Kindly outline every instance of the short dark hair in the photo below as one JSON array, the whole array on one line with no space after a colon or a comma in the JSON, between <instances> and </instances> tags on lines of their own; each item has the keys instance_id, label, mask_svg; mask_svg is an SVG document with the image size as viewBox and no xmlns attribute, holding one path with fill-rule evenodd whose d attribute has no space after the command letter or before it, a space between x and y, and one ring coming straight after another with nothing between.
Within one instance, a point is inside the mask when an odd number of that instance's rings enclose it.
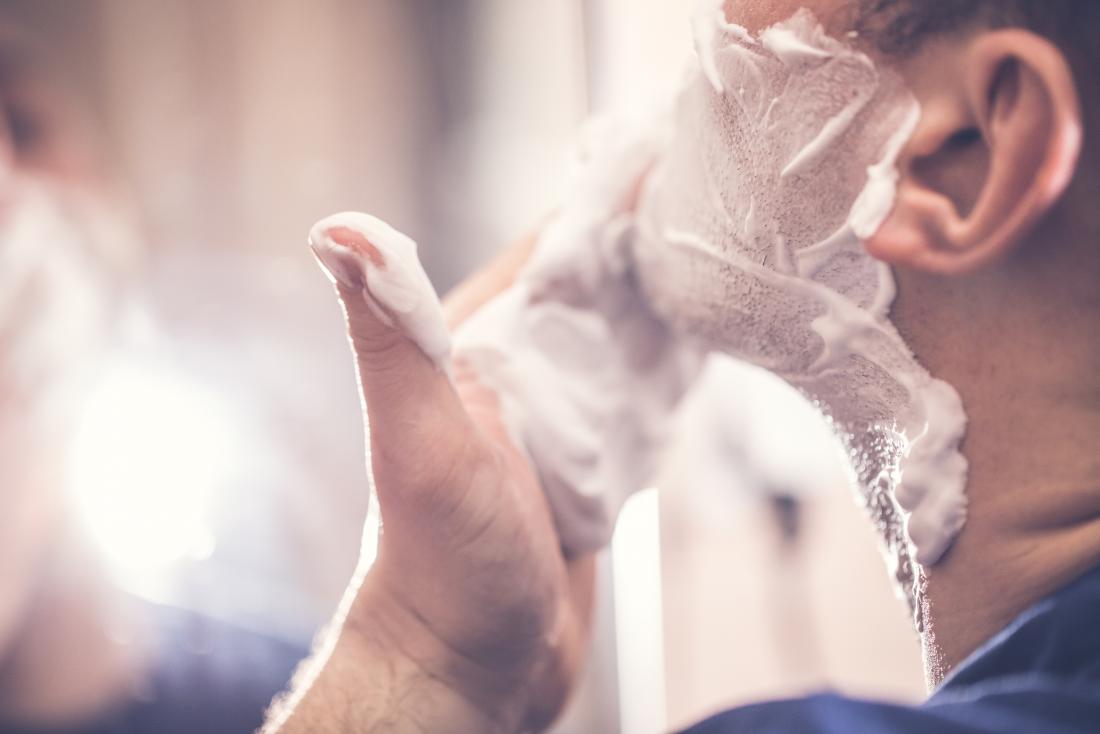
<instances>
[{"instance_id":1,"label":"short dark hair","mask_svg":"<svg viewBox=\"0 0 1100 734\"><path fill-rule=\"evenodd\" d=\"M984 25L990 27L1021 27L1031 29L1067 47L1083 59L1095 62L1100 56L1096 35L1100 27L1100 2L1090 0L857 0L859 12L858 30L867 35L885 52L896 54L913 53L926 39Z\"/></svg>"}]
</instances>

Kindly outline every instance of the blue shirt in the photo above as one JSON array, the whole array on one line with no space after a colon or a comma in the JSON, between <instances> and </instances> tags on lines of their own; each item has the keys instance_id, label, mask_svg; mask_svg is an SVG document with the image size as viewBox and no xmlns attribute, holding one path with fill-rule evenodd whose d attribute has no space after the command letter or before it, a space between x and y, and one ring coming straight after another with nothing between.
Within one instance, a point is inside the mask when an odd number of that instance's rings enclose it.
<instances>
[{"instance_id":1,"label":"blue shirt","mask_svg":"<svg viewBox=\"0 0 1100 734\"><path fill-rule=\"evenodd\" d=\"M1100 734L1100 567L1028 610L961 664L925 704L915 707L852 699L826 694L795 700L765 703L726 712L689 729L685 734L909 734Z\"/></svg>"},{"instance_id":2,"label":"blue shirt","mask_svg":"<svg viewBox=\"0 0 1100 734\"><path fill-rule=\"evenodd\" d=\"M157 655L140 690L127 700L120 701L95 719L64 727L33 727L0 722L0 734L251 734L262 724L266 710L275 695L286 689L294 668L307 654L305 647L246 630L190 612L167 607L151 606L150 613L157 635Z\"/></svg>"}]
</instances>

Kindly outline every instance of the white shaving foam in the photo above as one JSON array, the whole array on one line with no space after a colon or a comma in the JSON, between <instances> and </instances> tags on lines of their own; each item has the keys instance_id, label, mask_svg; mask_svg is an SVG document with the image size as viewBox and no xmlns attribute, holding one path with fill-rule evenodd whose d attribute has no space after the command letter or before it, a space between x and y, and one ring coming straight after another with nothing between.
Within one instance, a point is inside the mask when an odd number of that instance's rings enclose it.
<instances>
[{"instance_id":1,"label":"white shaving foam","mask_svg":"<svg viewBox=\"0 0 1100 734\"><path fill-rule=\"evenodd\" d=\"M868 57L829 37L805 10L755 37L712 11L695 25L700 64L667 126L637 135L618 130L604 136L568 202L547 228L516 284L478 311L455 335L455 350L500 396L506 424L540 473L565 549L580 553L606 544L621 502L652 480L672 411L709 351L724 352L773 371L814 399L845 437L860 485L898 560L897 577L912 586L911 559L935 564L965 521L965 461L957 449L966 424L960 401L952 387L934 379L918 364L886 316L896 293L890 269L870 258L859 241L878 229L893 205L897 177L894 161L917 122L920 107L895 76L877 68ZM345 256L360 257L368 300L398 324L444 369L450 349L436 295L419 265L412 241L367 215L346 214L321 221L312 232L315 250L338 279ZM333 226L356 230L380 251L388 266L380 269L361 253L339 247L327 234ZM645 174L646 186L636 213L626 213L632 190Z\"/></svg>"},{"instance_id":2,"label":"white shaving foam","mask_svg":"<svg viewBox=\"0 0 1100 734\"><path fill-rule=\"evenodd\" d=\"M95 277L102 274L100 265L90 252L95 248L88 227L58 189L19 174L9 174L2 190L5 208L0 219L0 332L4 346L0 351L0 383L5 412L19 417L15 424L39 440L46 436L53 440L57 431L63 429L72 418L72 407L79 404L79 388L86 375L73 365L84 365L95 352L106 325L108 307L98 290Z\"/></svg>"},{"instance_id":3,"label":"white shaving foam","mask_svg":"<svg viewBox=\"0 0 1100 734\"><path fill-rule=\"evenodd\" d=\"M439 299L419 260L415 241L381 220L366 214L355 212L343 212L322 219L311 228L309 239L312 249L332 277L346 285L360 287L372 312L385 324L398 327L417 343L418 347L442 370L446 370L450 358L451 342ZM372 258L360 248L373 246L378 254ZM353 234L351 240L338 234L342 230ZM357 273L362 273L363 282L359 283ZM348 262L352 259L358 262L357 266Z\"/></svg>"},{"instance_id":4,"label":"white shaving foam","mask_svg":"<svg viewBox=\"0 0 1100 734\"><path fill-rule=\"evenodd\" d=\"M860 487L889 543L899 580L911 588L915 580L910 560L932 565L940 559L964 523L966 463L958 449L967 422L957 393L920 366L887 317L896 292L890 269L868 256L860 241L874 234L891 211L896 195L896 159L919 119L920 107L898 77L852 48L828 36L809 12L802 12L752 38L742 29L719 20L698 50L703 72L681 97L665 154L649 179L639 210L635 254L640 283L654 309L682 336L776 372L816 401L845 437Z\"/></svg>"},{"instance_id":5,"label":"white shaving foam","mask_svg":"<svg viewBox=\"0 0 1100 734\"><path fill-rule=\"evenodd\" d=\"M631 493L646 486L654 476L671 414L697 369L697 356L680 348L665 326L649 312L630 276L632 218L627 212L629 198L655 155L649 137L593 127L591 146L599 160L589 161L575 185L571 200L545 229L532 256L511 287L477 311L455 334L455 358L465 361L500 397L504 421L515 441L537 468L564 548L572 554L596 550L608 543L618 510ZM345 213L320 221L310 233L315 253L336 280L355 282L343 258L356 257L367 276L364 294L444 369L448 367L441 334L443 323L435 295L415 258L403 258L401 267L380 268L367 257L332 241L332 228L350 228L374 245L385 260L416 252L411 241L367 215Z\"/></svg>"}]
</instances>

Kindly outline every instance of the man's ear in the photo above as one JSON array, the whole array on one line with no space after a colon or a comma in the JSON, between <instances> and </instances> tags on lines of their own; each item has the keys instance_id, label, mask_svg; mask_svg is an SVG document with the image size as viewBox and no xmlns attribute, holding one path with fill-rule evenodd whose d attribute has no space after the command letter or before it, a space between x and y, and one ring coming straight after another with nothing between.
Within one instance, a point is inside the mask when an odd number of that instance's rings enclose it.
<instances>
[{"instance_id":1,"label":"man's ear","mask_svg":"<svg viewBox=\"0 0 1100 734\"><path fill-rule=\"evenodd\" d=\"M943 274L969 273L1001 260L1025 240L1066 190L1074 176L1083 143L1083 123L1077 87L1067 58L1053 43L1034 33L1016 29L987 31L971 39L950 62L931 62L922 72L933 76L914 86L922 104L922 119L899 159L900 179L896 205L882 228L864 244L871 255L889 264Z\"/></svg>"}]
</instances>

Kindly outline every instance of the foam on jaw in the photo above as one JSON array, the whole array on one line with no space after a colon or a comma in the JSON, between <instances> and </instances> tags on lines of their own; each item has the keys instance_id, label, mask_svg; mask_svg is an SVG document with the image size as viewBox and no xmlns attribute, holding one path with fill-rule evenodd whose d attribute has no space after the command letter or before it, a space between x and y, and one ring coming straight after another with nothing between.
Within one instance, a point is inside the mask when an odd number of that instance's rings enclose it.
<instances>
[{"instance_id":1,"label":"foam on jaw","mask_svg":"<svg viewBox=\"0 0 1100 734\"><path fill-rule=\"evenodd\" d=\"M753 37L745 29L727 23L718 9L705 15L696 31L701 72L682 94L668 136L668 146L645 189L639 209L635 254L640 283L654 309L683 337L774 371L815 400L845 437L860 487L890 546L898 579L911 591L916 579L911 560L932 565L941 558L964 523L966 463L958 449L967 423L956 391L921 368L887 317L896 292L890 269L868 256L859 239L871 236L888 216L896 196L896 158L919 120L919 105L897 77L857 51L827 35L809 12L803 11Z\"/></svg>"},{"instance_id":2,"label":"foam on jaw","mask_svg":"<svg viewBox=\"0 0 1100 734\"><path fill-rule=\"evenodd\" d=\"M59 191L35 179L9 173L4 185L5 208L0 219L0 329L5 347L0 352L0 383L10 396L21 396L4 407L19 418L13 423L36 437L50 436L71 422L73 407L80 404L83 374L73 366L84 363L99 348L109 309L95 280L104 274L90 253L96 243L89 236L88 223L74 218L73 211Z\"/></svg>"}]
</instances>

